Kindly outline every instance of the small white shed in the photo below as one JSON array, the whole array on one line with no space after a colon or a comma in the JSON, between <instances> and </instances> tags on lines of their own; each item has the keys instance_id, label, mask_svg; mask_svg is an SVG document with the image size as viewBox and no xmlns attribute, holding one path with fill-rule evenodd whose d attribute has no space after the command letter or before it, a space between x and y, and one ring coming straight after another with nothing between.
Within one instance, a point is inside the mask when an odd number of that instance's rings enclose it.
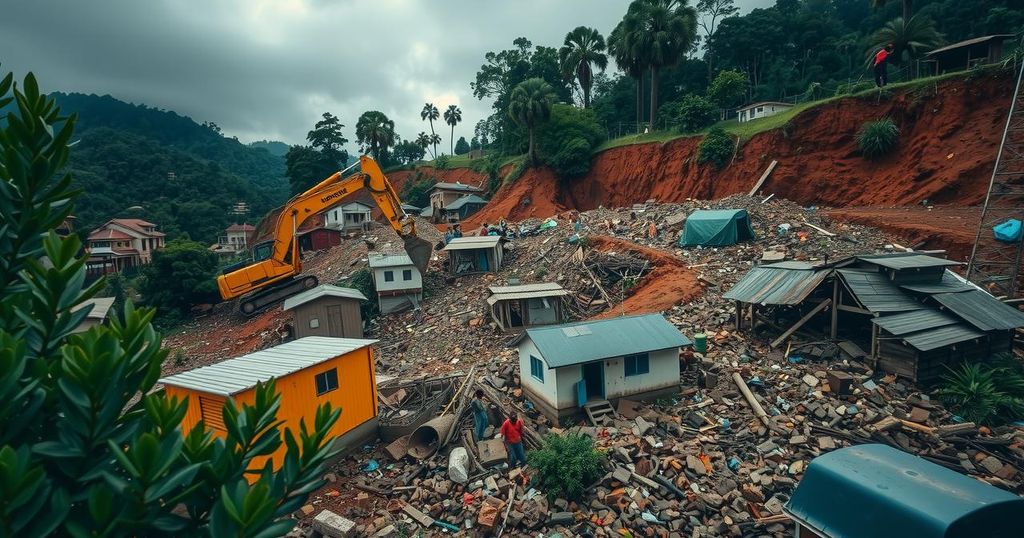
<instances>
[{"instance_id":1,"label":"small white shed","mask_svg":"<svg viewBox=\"0 0 1024 538\"><path fill-rule=\"evenodd\" d=\"M357 201L353 201L348 203L333 207L326 212L325 217L325 226L329 228L344 230L346 231L362 229L364 225L371 221L371 212L372 208L368 205Z\"/></svg>"},{"instance_id":2,"label":"small white shed","mask_svg":"<svg viewBox=\"0 0 1024 538\"><path fill-rule=\"evenodd\" d=\"M660 314L647 314L543 327L529 328L513 341L519 351L521 384L527 396L543 413L556 422L579 413L588 402L625 398L648 399L677 392L680 374L679 349L693 343Z\"/></svg>"},{"instance_id":3,"label":"small white shed","mask_svg":"<svg viewBox=\"0 0 1024 538\"><path fill-rule=\"evenodd\" d=\"M369 259L369 267L371 268L378 297L379 307L382 313L388 313L400 311L407 308L418 306L422 298L422 276L407 254L370 254Z\"/></svg>"},{"instance_id":4,"label":"small white shed","mask_svg":"<svg viewBox=\"0 0 1024 538\"><path fill-rule=\"evenodd\" d=\"M764 102L753 103L742 107L737 110L737 118L738 122L744 122L759 118L771 116L792 108L792 104L781 102L766 101Z\"/></svg>"}]
</instances>

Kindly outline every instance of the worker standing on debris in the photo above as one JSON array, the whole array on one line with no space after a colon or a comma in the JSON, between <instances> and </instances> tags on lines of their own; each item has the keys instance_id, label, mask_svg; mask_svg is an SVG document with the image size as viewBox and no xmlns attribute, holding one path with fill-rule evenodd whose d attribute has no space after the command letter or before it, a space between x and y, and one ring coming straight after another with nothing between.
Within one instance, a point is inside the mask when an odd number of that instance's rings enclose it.
<instances>
[{"instance_id":1,"label":"worker standing on debris","mask_svg":"<svg viewBox=\"0 0 1024 538\"><path fill-rule=\"evenodd\" d=\"M486 429L489 424L489 420L486 406L483 399L485 394L481 389L477 389L471 404L473 414L475 430L475 437L476 441L481 441L484 437Z\"/></svg>"},{"instance_id":2,"label":"worker standing on debris","mask_svg":"<svg viewBox=\"0 0 1024 538\"><path fill-rule=\"evenodd\" d=\"M487 223L482 223L481 228L478 233L478 236L487 236L488 234L488 227Z\"/></svg>"},{"instance_id":3,"label":"worker standing on debris","mask_svg":"<svg viewBox=\"0 0 1024 538\"><path fill-rule=\"evenodd\" d=\"M894 45L889 43L875 54L874 59L874 73L876 86L880 88L887 85L887 63L894 50Z\"/></svg>"},{"instance_id":4,"label":"worker standing on debris","mask_svg":"<svg viewBox=\"0 0 1024 538\"><path fill-rule=\"evenodd\" d=\"M516 468L526 464L526 458L525 451L522 440L523 422L514 411L509 413L509 417L504 421L500 429L500 432L505 442L508 454L510 467Z\"/></svg>"}]
</instances>

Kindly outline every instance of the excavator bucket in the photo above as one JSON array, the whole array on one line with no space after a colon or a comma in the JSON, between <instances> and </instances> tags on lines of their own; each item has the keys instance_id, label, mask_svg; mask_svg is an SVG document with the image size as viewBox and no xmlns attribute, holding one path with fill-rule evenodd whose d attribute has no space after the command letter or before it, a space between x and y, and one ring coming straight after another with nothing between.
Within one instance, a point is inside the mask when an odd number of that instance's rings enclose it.
<instances>
[{"instance_id":1,"label":"excavator bucket","mask_svg":"<svg viewBox=\"0 0 1024 538\"><path fill-rule=\"evenodd\" d=\"M433 251L433 245L428 241L411 234L402 236L405 250L414 264L421 274L425 274L429 262Z\"/></svg>"}]
</instances>

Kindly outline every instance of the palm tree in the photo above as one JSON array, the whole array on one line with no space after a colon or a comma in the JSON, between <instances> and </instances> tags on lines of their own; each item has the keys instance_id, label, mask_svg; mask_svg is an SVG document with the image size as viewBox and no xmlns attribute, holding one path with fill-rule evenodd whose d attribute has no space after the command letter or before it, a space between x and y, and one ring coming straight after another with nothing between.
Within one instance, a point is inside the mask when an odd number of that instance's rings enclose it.
<instances>
[{"instance_id":1,"label":"palm tree","mask_svg":"<svg viewBox=\"0 0 1024 538\"><path fill-rule=\"evenodd\" d=\"M913 0L901 0L902 8L902 16L904 20L909 20L912 16L913 4ZM887 4L887 0L870 0L871 7L877 10L884 8Z\"/></svg>"},{"instance_id":2,"label":"palm tree","mask_svg":"<svg viewBox=\"0 0 1024 538\"><path fill-rule=\"evenodd\" d=\"M451 154L454 155L454 129L457 124L462 121L461 110L454 104L448 107L444 114L444 121L451 126Z\"/></svg>"},{"instance_id":3,"label":"palm tree","mask_svg":"<svg viewBox=\"0 0 1024 538\"><path fill-rule=\"evenodd\" d=\"M697 18L696 10L687 4L687 0L635 0L630 5L625 19L627 35L624 39L630 44L631 53L634 58L642 58L650 70L652 79L651 90L650 121L653 128L657 116L658 102L658 73L661 68L673 66L685 53L691 49L696 40ZM633 13L635 17L629 17L629 12Z\"/></svg>"},{"instance_id":4,"label":"palm tree","mask_svg":"<svg viewBox=\"0 0 1024 538\"><path fill-rule=\"evenodd\" d=\"M593 83L593 65L603 71L607 66L608 57L604 52L606 48L604 39L596 29L579 26L567 34L564 41L564 46L559 49L559 62L563 76L567 81L575 78L579 81L583 94L584 108L590 108L590 94Z\"/></svg>"},{"instance_id":5,"label":"palm tree","mask_svg":"<svg viewBox=\"0 0 1024 538\"><path fill-rule=\"evenodd\" d=\"M436 149L438 144L442 142L441 137L435 133L435 134L430 135L429 142L433 145L435 158L437 157Z\"/></svg>"},{"instance_id":6,"label":"palm tree","mask_svg":"<svg viewBox=\"0 0 1024 538\"><path fill-rule=\"evenodd\" d=\"M420 132L414 142L419 146L425 150L428 150L430 146L432 141L431 137L424 132ZM432 158L436 158L436 155L432 153Z\"/></svg>"},{"instance_id":7,"label":"palm tree","mask_svg":"<svg viewBox=\"0 0 1024 538\"><path fill-rule=\"evenodd\" d=\"M396 136L394 129L395 123L380 111L367 111L362 114L356 124L356 141L372 154L375 160L381 162L381 153L395 144Z\"/></svg>"},{"instance_id":8,"label":"palm tree","mask_svg":"<svg viewBox=\"0 0 1024 538\"><path fill-rule=\"evenodd\" d=\"M894 44L893 57L897 63L901 63L905 53L908 60L913 61L943 42L943 37L936 29L932 20L924 16L916 15L906 19L899 17L888 22L872 35L868 51L869 63L877 50L889 43Z\"/></svg>"},{"instance_id":9,"label":"palm tree","mask_svg":"<svg viewBox=\"0 0 1024 538\"><path fill-rule=\"evenodd\" d=\"M641 57L633 52L631 36L629 29L634 22L628 19L632 16L628 13L623 19L613 30L609 35L607 46L610 53L619 67L630 77L636 80L637 89L636 96L636 121L638 130L642 121L643 95L643 75L646 68Z\"/></svg>"},{"instance_id":10,"label":"palm tree","mask_svg":"<svg viewBox=\"0 0 1024 538\"><path fill-rule=\"evenodd\" d=\"M550 117L551 109L556 99L556 95L552 86L540 78L532 78L518 84L511 93L508 111L510 117L517 124L527 128L529 135L528 153L532 164L537 165L537 160L535 142L535 127Z\"/></svg>"},{"instance_id":11,"label":"palm tree","mask_svg":"<svg viewBox=\"0 0 1024 538\"><path fill-rule=\"evenodd\" d=\"M421 120L429 121L432 135L437 139L432 122L439 118L439 109L431 103L426 103L421 111ZM433 153L436 157L437 151L436 145L439 139L434 144L434 149Z\"/></svg>"}]
</instances>

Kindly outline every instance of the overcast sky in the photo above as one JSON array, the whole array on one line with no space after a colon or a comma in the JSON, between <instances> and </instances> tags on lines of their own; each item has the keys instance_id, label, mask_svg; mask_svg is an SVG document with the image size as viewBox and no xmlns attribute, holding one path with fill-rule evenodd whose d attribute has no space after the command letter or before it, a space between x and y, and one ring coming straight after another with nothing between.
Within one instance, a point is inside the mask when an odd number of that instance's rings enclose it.
<instances>
[{"instance_id":1,"label":"overcast sky","mask_svg":"<svg viewBox=\"0 0 1024 538\"><path fill-rule=\"evenodd\" d=\"M622 17L629 0L5 0L0 6L0 69L20 75L32 69L44 89L113 95L119 99L177 111L199 122L212 121L244 142L266 139L298 144L323 112L329 111L343 119L346 137L353 140L356 119L365 110L380 110L396 122L396 131L406 139L430 128L418 116L424 102L431 101L443 112L451 103L461 107L464 116L454 135L471 139L474 123L489 114L491 102L474 99L469 86L487 51L507 49L516 37L525 36L535 44L559 47L567 32L578 25L594 26L605 36ZM742 11L771 4L773 0L736 0ZM443 121L438 129L448 147L449 130Z\"/></svg>"}]
</instances>

